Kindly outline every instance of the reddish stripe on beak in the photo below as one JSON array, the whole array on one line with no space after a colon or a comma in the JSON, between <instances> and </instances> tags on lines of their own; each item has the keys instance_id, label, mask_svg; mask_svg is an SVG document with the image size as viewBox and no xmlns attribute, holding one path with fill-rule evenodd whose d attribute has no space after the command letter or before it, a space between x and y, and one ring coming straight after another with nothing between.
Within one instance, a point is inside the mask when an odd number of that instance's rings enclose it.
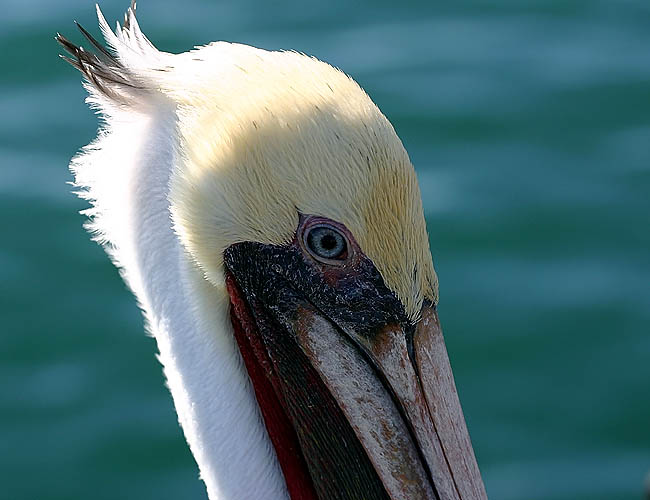
<instances>
[{"instance_id":1,"label":"reddish stripe on beak","mask_svg":"<svg viewBox=\"0 0 650 500\"><path fill-rule=\"evenodd\" d=\"M226 279L227 288L231 301L231 319L236 339L247 370L252 382L256 397L269 435L285 478L291 500L318 500L310 475L301 450L298 438L278 396L277 378L270 376L273 372L269 358L256 330L256 326L253 319L233 277L229 274Z\"/></svg>"}]
</instances>

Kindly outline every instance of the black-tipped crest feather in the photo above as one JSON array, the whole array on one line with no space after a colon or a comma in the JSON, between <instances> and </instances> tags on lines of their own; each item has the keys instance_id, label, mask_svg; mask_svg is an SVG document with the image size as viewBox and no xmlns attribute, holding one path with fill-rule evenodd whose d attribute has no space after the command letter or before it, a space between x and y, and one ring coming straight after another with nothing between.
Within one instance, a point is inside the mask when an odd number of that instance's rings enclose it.
<instances>
[{"instance_id":1,"label":"black-tipped crest feather","mask_svg":"<svg viewBox=\"0 0 650 500\"><path fill-rule=\"evenodd\" d=\"M77 27L87 41L94 47L94 51L87 51L81 45L77 46L58 32L55 39L71 57L60 55L62 59L80 71L89 83L105 96L119 103L128 104L130 100L128 99L129 91L143 89L129 69L113 54L90 34L85 28L75 21ZM124 30L129 30L131 26L131 16L135 17L136 2L132 0L131 4L124 18Z\"/></svg>"}]
</instances>

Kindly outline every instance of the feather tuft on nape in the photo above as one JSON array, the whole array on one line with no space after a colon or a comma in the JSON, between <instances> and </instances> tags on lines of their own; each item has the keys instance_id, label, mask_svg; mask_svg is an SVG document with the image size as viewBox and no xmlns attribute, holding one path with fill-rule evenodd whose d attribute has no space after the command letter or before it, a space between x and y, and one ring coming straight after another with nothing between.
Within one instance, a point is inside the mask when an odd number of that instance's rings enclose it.
<instances>
[{"instance_id":1,"label":"feather tuft on nape","mask_svg":"<svg viewBox=\"0 0 650 500\"><path fill-rule=\"evenodd\" d=\"M132 105L138 101L136 97L149 90L148 79L144 73L137 69L143 65L137 63L147 59L147 66L151 67L151 62L156 60L159 52L140 30L136 17L136 2L132 0L131 4L124 16L123 27L119 23L113 33L97 5L97 11L100 27L107 45L106 47L94 37L81 25L75 21L77 27L85 39L91 44L92 50L87 50L83 47L74 43L58 32L54 38L64 49L68 55L60 55L61 58L80 71L90 86L90 92L95 91L118 105ZM165 71L165 68L155 68L159 71Z\"/></svg>"}]
</instances>

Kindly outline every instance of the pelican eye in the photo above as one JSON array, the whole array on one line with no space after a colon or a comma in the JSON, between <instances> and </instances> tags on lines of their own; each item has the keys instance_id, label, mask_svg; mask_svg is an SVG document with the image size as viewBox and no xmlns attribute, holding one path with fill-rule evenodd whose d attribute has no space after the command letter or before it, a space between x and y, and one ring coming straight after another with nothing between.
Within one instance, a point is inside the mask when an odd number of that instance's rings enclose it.
<instances>
[{"instance_id":1,"label":"pelican eye","mask_svg":"<svg viewBox=\"0 0 650 500\"><path fill-rule=\"evenodd\" d=\"M337 230L329 226L315 226L310 229L306 236L306 246L309 251L316 259L328 261L333 260L342 260L346 258L347 254L347 242L345 237Z\"/></svg>"}]
</instances>

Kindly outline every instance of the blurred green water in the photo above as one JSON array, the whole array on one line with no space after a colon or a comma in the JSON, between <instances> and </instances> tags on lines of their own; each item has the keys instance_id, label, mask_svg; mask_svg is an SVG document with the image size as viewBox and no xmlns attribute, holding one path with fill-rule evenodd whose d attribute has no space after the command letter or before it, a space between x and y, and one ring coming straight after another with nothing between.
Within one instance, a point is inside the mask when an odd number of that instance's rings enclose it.
<instances>
[{"instance_id":1,"label":"blurred green water","mask_svg":"<svg viewBox=\"0 0 650 500\"><path fill-rule=\"evenodd\" d=\"M139 2L141 26L162 50L179 51L219 38L269 48L296 48L337 65L357 79L393 122L418 170L441 289L440 312L465 412L490 498L508 500L640 499L643 474L650 469L650 5L646 0L588 1L567 0L432 2L282 3L160 1ZM192 458L185 445L154 354L155 343L144 335L139 311L106 257L81 229L83 204L69 193L67 163L76 150L93 138L97 121L85 106L78 75L58 60L53 32L73 33L72 19L94 28L92 2L69 0L58 2L4 0L0 35L0 381L0 499L206 498ZM107 19L119 19L127 0L102 3Z\"/></svg>"}]
</instances>

